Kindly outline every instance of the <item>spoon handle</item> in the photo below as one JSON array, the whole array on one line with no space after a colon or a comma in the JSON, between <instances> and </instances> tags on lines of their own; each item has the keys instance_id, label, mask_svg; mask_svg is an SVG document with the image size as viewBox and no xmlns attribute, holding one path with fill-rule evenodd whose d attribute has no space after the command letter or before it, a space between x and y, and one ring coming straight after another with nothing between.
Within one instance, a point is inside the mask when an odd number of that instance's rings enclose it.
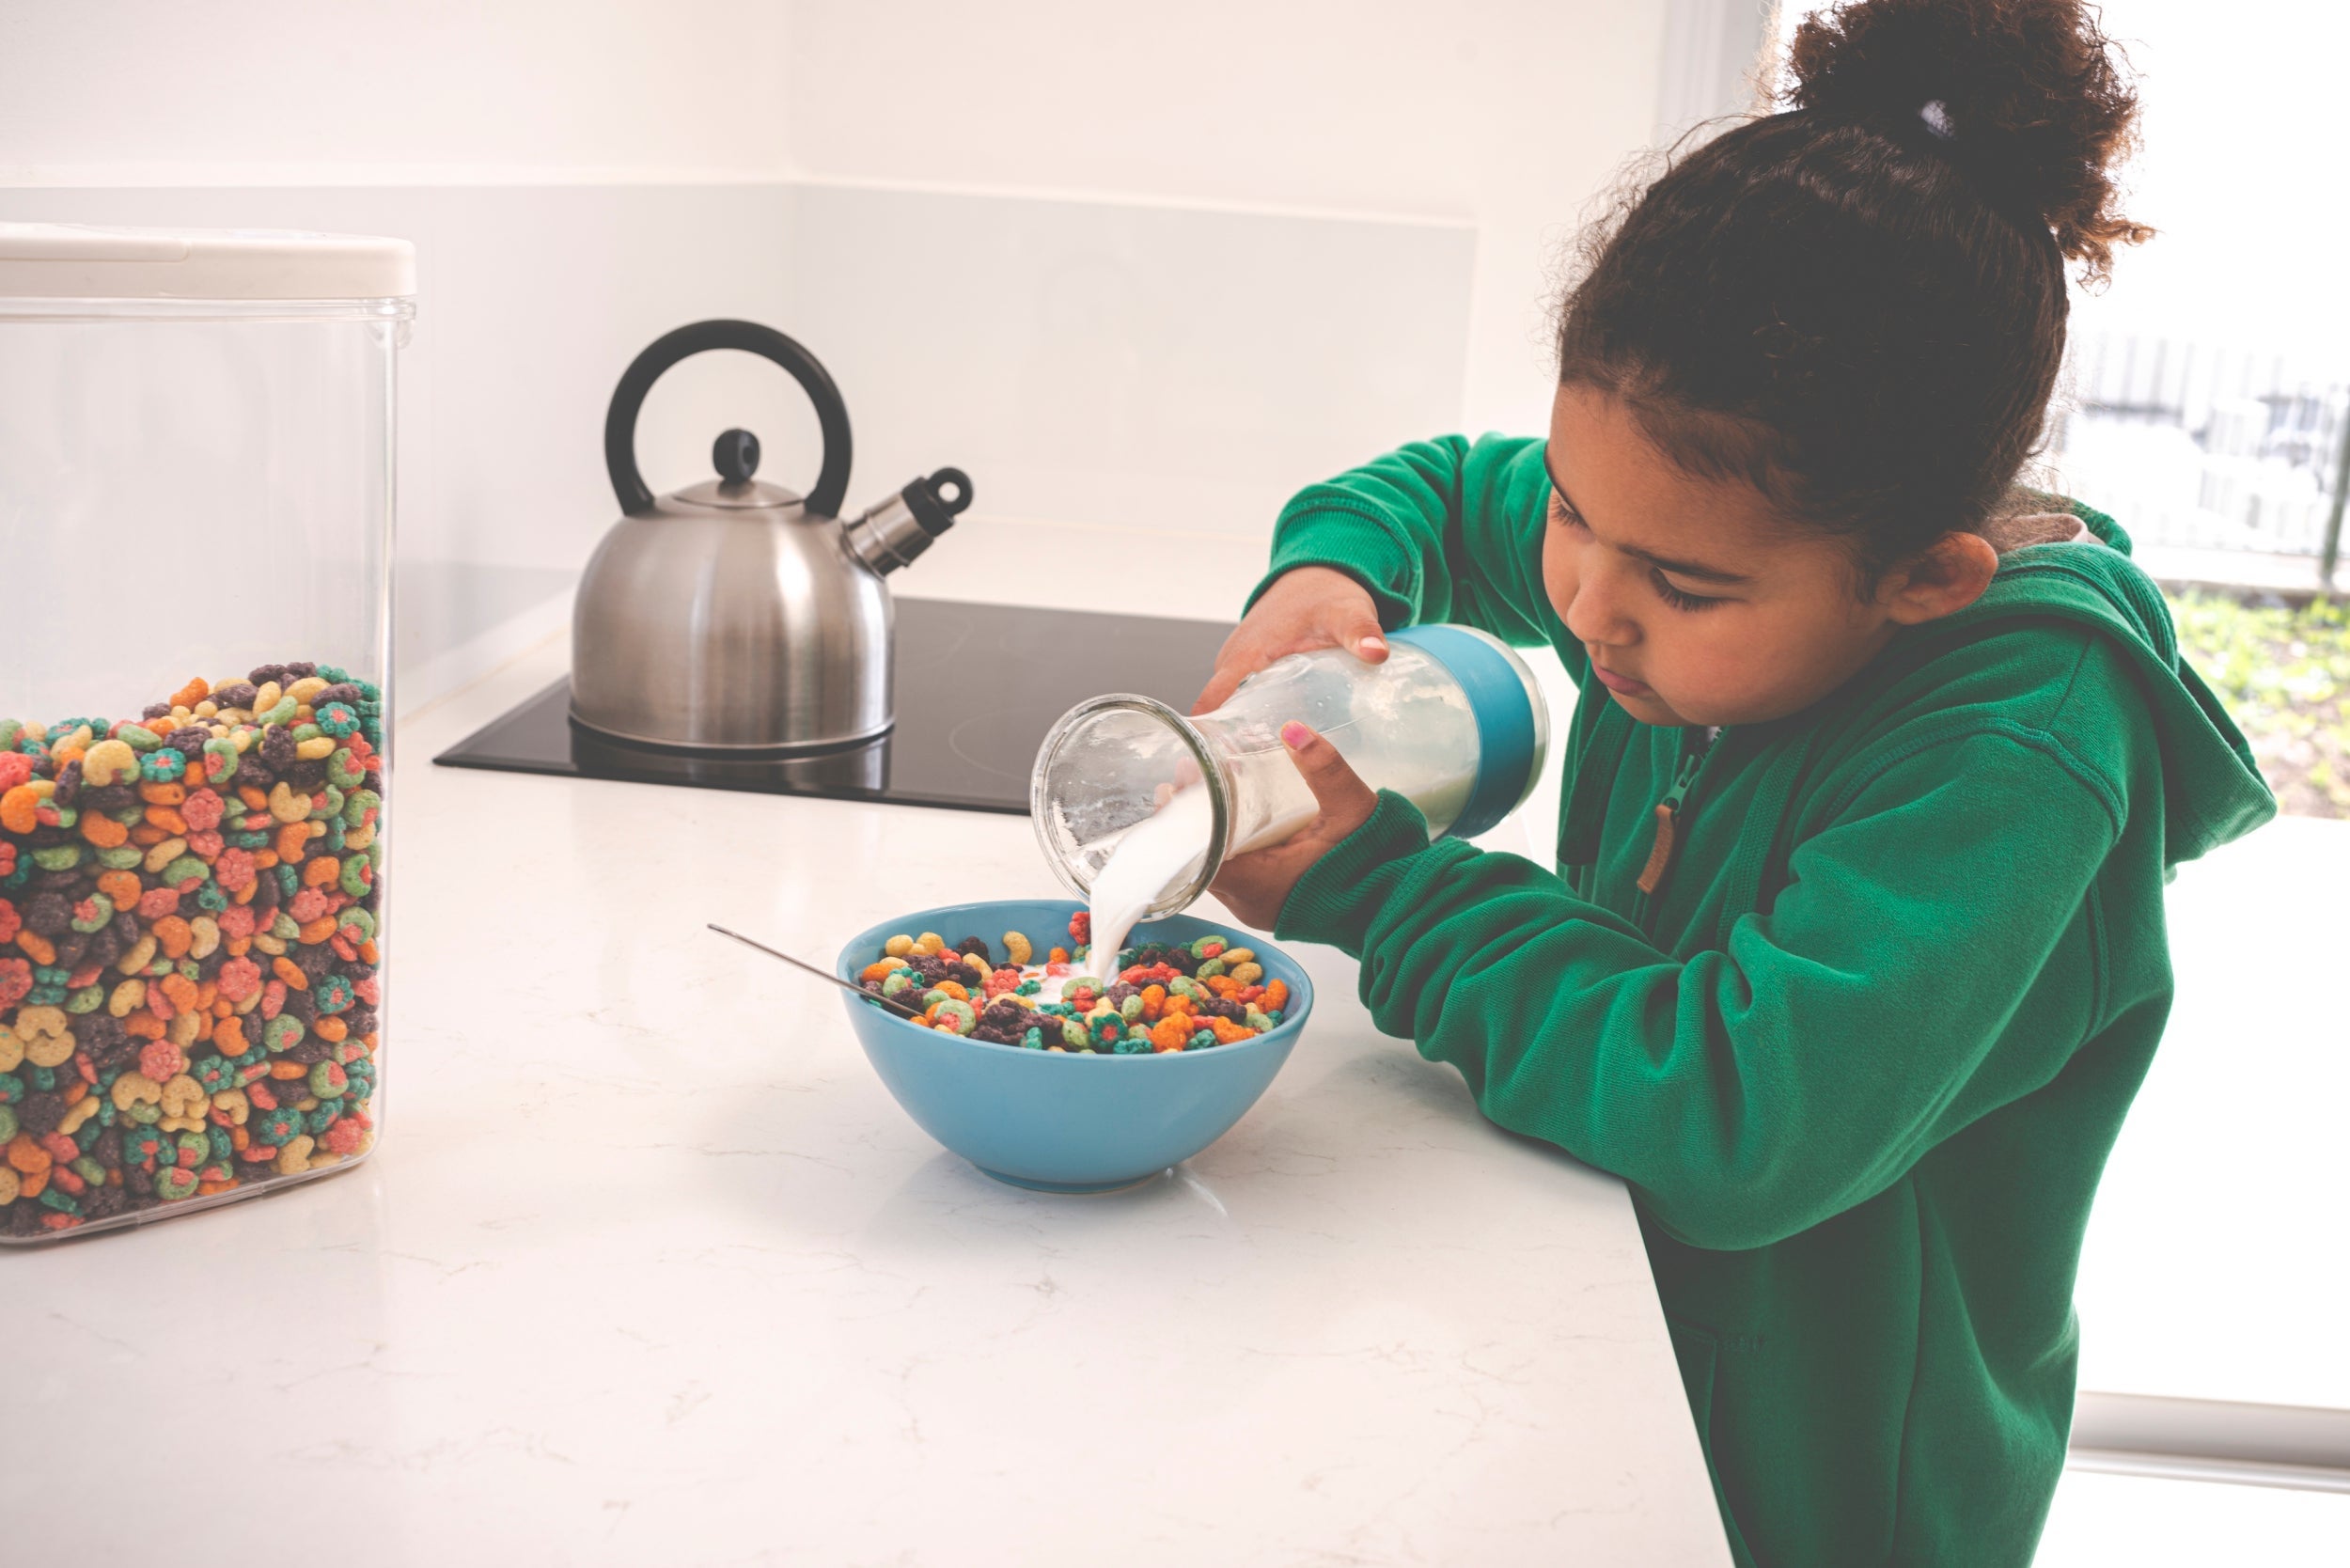
<instances>
[{"instance_id":1,"label":"spoon handle","mask_svg":"<svg viewBox=\"0 0 2350 1568\"><path fill-rule=\"evenodd\" d=\"M824 970L715 923L709 923L707 928L763 953L795 966L817 978L835 985L862 1000L876 1001L917 1022L928 1023L921 1012L892 998L879 996L845 981Z\"/></svg>"}]
</instances>

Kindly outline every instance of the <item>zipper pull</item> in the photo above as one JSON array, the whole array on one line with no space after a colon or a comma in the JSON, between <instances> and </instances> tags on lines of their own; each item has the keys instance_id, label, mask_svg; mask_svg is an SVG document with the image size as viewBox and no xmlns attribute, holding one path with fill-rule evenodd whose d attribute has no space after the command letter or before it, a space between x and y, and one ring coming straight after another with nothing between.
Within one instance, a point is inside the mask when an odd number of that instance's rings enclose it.
<instances>
[{"instance_id":1,"label":"zipper pull","mask_svg":"<svg viewBox=\"0 0 2350 1568\"><path fill-rule=\"evenodd\" d=\"M1670 870L1679 848L1678 814L1713 743L1709 741L1705 745L1691 750L1684 757L1665 797L1653 808L1657 830L1651 853L1636 886L1642 894L1653 896Z\"/></svg>"}]
</instances>

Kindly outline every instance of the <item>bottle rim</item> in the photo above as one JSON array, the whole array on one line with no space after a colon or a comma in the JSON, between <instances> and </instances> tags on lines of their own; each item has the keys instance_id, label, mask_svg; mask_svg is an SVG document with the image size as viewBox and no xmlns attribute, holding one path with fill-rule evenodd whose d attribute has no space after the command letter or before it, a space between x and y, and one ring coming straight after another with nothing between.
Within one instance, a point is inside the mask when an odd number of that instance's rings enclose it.
<instances>
[{"instance_id":1,"label":"bottle rim","mask_svg":"<svg viewBox=\"0 0 2350 1568\"><path fill-rule=\"evenodd\" d=\"M1229 841L1232 784L1204 733L1186 716L1161 700L1141 694L1111 692L1081 701L1058 719L1041 745L1031 779L1030 808L1033 828L1047 861L1064 886L1081 898L1090 898L1090 880L1055 840L1048 809L1047 780L1073 735L1089 721L1107 712L1137 713L1157 721L1174 732L1190 750L1210 795L1211 829L1209 844L1198 872L1145 912L1144 918L1155 918L1186 908L1206 892L1223 860Z\"/></svg>"}]
</instances>

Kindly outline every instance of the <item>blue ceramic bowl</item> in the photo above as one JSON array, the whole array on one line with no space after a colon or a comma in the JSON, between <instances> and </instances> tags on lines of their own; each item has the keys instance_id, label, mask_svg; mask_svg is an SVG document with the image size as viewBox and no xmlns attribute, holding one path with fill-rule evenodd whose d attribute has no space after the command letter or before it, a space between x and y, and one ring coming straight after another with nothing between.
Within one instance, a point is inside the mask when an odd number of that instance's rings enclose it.
<instances>
[{"instance_id":1,"label":"blue ceramic bowl","mask_svg":"<svg viewBox=\"0 0 2350 1568\"><path fill-rule=\"evenodd\" d=\"M1267 976L1286 981L1291 996L1282 1022L1269 1032L1237 1043L1193 1051L1130 1055L1060 1054L992 1043L920 1027L872 1002L843 998L858 1039L886 1088L925 1132L992 1176L1017 1185L1056 1192L1100 1192L1135 1184L1201 1151L1237 1122L1267 1088L1291 1053L1312 1005L1312 986L1298 964L1251 935L1196 917L1173 916L1137 927L1128 943L1181 942L1221 932L1255 952ZM935 932L950 942L979 934L998 952L1007 930L1028 933L1039 951L1062 944L1074 905L1067 902L995 901L912 913L857 934L838 955L837 973L853 984L892 934Z\"/></svg>"}]
</instances>

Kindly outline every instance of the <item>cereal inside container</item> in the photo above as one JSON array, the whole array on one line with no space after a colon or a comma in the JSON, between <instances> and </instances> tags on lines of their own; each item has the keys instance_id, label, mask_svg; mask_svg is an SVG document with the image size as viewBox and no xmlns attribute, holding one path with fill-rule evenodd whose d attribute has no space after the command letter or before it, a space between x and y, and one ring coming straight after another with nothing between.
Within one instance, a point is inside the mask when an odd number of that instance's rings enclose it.
<instances>
[{"instance_id":1,"label":"cereal inside container","mask_svg":"<svg viewBox=\"0 0 2350 1568\"><path fill-rule=\"evenodd\" d=\"M34 1245L193 1212L353 1167L379 1143L387 1014L390 601L395 363L414 312L414 251L404 241L296 233L112 229L0 223L0 1245Z\"/></svg>"}]
</instances>

